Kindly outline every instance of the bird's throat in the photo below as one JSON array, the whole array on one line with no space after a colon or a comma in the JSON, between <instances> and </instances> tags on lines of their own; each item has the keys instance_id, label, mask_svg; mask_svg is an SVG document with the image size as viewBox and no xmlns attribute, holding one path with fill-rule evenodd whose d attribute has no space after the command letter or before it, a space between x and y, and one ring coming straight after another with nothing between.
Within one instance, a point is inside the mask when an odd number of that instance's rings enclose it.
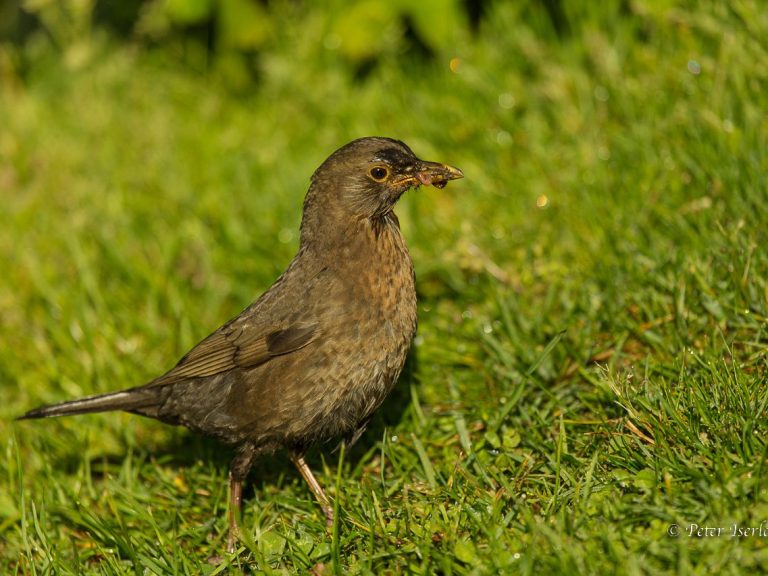
<instances>
[{"instance_id":1,"label":"bird's throat","mask_svg":"<svg viewBox=\"0 0 768 576\"><path fill-rule=\"evenodd\" d=\"M376 214L369 219L370 225L377 239L386 231L391 228L395 229L399 232L400 227L398 218L394 212L391 209L383 214Z\"/></svg>"}]
</instances>

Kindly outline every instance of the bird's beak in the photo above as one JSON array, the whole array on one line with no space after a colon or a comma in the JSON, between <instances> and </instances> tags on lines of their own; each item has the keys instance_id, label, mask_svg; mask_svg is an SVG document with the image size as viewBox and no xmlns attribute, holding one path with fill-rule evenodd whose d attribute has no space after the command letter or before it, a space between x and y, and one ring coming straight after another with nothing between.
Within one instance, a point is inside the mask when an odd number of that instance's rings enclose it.
<instances>
[{"instance_id":1,"label":"bird's beak","mask_svg":"<svg viewBox=\"0 0 768 576\"><path fill-rule=\"evenodd\" d=\"M441 188L445 187L448 181L463 178L463 173L460 169L444 164L433 162L422 161L414 177L418 180L418 184L422 184L426 186L432 185L437 188Z\"/></svg>"},{"instance_id":2,"label":"bird's beak","mask_svg":"<svg viewBox=\"0 0 768 576\"><path fill-rule=\"evenodd\" d=\"M406 176L394 182L394 186L400 186L417 187L423 185L427 186L431 185L437 188L444 188L448 181L463 178L463 172L457 168L447 165L435 162L419 161L417 167Z\"/></svg>"}]
</instances>

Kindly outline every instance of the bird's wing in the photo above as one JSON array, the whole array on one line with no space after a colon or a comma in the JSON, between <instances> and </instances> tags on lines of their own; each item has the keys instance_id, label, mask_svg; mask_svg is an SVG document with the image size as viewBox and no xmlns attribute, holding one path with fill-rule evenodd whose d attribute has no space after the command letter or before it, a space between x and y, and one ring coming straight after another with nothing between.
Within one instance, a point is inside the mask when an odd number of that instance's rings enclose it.
<instances>
[{"instance_id":1,"label":"bird's wing","mask_svg":"<svg viewBox=\"0 0 768 576\"><path fill-rule=\"evenodd\" d=\"M212 334L201 342L182 358L174 368L164 375L152 382L152 385L164 385L191 378L206 377L237 368L241 369L253 367L266 362L274 357L290 353L304 347L316 338L318 331L317 322L306 322L298 321L284 328L255 331L246 324L228 326Z\"/></svg>"}]
</instances>

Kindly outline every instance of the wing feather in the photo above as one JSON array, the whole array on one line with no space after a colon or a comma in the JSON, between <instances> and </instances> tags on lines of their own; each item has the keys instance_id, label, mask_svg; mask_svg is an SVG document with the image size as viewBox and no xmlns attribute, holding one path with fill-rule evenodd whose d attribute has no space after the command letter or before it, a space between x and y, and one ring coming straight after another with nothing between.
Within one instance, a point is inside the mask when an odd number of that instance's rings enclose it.
<instances>
[{"instance_id":1,"label":"wing feather","mask_svg":"<svg viewBox=\"0 0 768 576\"><path fill-rule=\"evenodd\" d=\"M290 353L304 347L317 337L318 329L317 322L297 322L284 328L271 330L265 334L253 335L246 325L237 330L217 331L202 341L180 360L174 368L153 382L154 385L165 385L187 379L211 376L237 368L250 368L260 365L274 357Z\"/></svg>"}]
</instances>

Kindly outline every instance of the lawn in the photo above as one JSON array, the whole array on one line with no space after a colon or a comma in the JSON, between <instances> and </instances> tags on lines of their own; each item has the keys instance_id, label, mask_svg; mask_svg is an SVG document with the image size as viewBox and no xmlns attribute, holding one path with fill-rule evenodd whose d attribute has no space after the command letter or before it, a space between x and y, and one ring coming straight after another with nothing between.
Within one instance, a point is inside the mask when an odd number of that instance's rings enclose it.
<instances>
[{"instance_id":1,"label":"lawn","mask_svg":"<svg viewBox=\"0 0 768 576\"><path fill-rule=\"evenodd\" d=\"M499 2L489 9L475 34L457 30L448 48L431 53L387 52L373 65L358 70L334 50L318 17L288 19L249 85L234 85L178 47L143 47L94 33L66 51L44 43L0 47L0 435L0 573L7 574L291 574L742 574L768 566L768 15L761 1L586 3L555 27L542 11ZM362 439L342 457L328 445L311 453L309 461L339 509L331 530L304 483L283 453L256 463L245 492L241 554L225 554L228 448L185 431L125 413L15 423L13 418L38 405L140 384L171 368L185 351L256 298L281 273L296 251L302 199L313 170L337 147L364 134L402 138L420 157L459 166L467 176L442 190L427 188L405 194L397 209L415 264L419 297L419 331L406 372Z\"/></svg>"}]
</instances>

